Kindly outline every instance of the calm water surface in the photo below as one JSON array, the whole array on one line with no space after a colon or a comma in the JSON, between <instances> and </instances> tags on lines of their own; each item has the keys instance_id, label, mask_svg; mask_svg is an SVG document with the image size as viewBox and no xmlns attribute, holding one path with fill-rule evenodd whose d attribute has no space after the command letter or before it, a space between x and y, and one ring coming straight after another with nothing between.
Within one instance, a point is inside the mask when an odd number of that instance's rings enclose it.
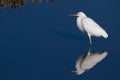
<instances>
[{"instance_id":1,"label":"calm water surface","mask_svg":"<svg viewBox=\"0 0 120 80\"><path fill-rule=\"evenodd\" d=\"M0 80L120 80L120 51L119 53L120 47L119 49L120 33L119 31L120 27L120 12L119 7L120 7L119 3L120 3L118 0L98 0L100 1L94 0L69 0L71 1L63 0L58 0L54 3L50 2L34 3L28 2L30 3L26 3L19 8L13 9L15 8L5 7L0 9ZM84 12L90 17L93 19L105 29L109 35L109 38L107 39L93 37L92 39L93 41L93 45L91 51L96 52L102 52L107 51L108 53L107 57L99 63L93 68L87 71L81 75L75 75L77 74L71 72L71 70L75 70L75 63L78 58L82 55L86 55L88 51L89 47L88 44L89 44L87 35L84 33L80 32L76 25L76 17L70 17L69 14L71 14L79 12L79 11L83 11Z\"/></svg>"}]
</instances>

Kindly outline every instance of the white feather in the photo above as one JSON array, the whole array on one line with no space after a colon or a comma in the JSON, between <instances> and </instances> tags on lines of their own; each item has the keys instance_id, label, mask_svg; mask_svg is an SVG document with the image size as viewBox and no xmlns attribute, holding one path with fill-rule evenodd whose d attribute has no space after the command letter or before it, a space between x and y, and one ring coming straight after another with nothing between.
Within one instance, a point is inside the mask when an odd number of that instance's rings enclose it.
<instances>
[{"instance_id":1,"label":"white feather","mask_svg":"<svg viewBox=\"0 0 120 80\"><path fill-rule=\"evenodd\" d=\"M97 23L90 18L86 18L88 17L84 18L83 18L81 22L82 22L82 25L84 29L84 31L88 32L91 36L99 36L97 37L101 36L105 38L109 37L108 36L108 35Z\"/></svg>"}]
</instances>

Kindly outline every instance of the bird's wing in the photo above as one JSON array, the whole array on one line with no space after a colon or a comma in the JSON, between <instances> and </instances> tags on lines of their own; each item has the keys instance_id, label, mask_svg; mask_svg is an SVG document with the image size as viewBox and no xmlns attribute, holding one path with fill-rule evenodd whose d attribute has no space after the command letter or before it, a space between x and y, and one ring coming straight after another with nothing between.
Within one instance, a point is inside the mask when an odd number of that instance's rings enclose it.
<instances>
[{"instance_id":1,"label":"bird's wing","mask_svg":"<svg viewBox=\"0 0 120 80\"><path fill-rule=\"evenodd\" d=\"M108 53L107 52L103 52L102 54L97 53L93 54L90 55L85 58L82 64L82 69L89 69L93 67L98 63L104 59L107 55Z\"/></svg>"},{"instance_id":2,"label":"bird's wing","mask_svg":"<svg viewBox=\"0 0 120 80\"><path fill-rule=\"evenodd\" d=\"M90 18L83 18L82 20L82 24L84 28L84 30L92 36L103 36L105 38L109 37L108 36L108 35L96 22Z\"/></svg>"}]
</instances>

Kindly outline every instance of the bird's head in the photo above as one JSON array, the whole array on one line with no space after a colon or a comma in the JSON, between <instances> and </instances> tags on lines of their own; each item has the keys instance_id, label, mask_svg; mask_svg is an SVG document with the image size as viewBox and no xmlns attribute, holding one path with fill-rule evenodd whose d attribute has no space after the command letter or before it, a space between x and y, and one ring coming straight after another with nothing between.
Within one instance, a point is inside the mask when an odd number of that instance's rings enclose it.
<instances>
[{"instance_id":1,"label":"bird's head","mask_svg":"<svg viewBox=\"0 0 120 80\"><path fill-rule=\"evenodd\" d=\"M69 16L75 16L82 17L86 17L85 13L83 12L78 12L77 14L73 14Z\"/></svg>"}]
</instances>

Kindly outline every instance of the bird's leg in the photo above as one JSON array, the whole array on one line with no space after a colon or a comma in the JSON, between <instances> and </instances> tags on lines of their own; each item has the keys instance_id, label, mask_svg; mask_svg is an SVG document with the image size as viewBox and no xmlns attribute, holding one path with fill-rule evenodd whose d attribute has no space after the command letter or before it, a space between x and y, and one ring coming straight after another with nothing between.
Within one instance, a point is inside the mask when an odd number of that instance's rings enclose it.
<instances>
[{"instance_id":1,"label":"bird's leg","mask_svg":"<svg viewBox=\"0 0 120 80\"><path fill-rule=\"evenodd\" d=\"M89 42L90 42L89 45L92 46L91 36L88 32Z\"/></svg>"}]
</instances>

